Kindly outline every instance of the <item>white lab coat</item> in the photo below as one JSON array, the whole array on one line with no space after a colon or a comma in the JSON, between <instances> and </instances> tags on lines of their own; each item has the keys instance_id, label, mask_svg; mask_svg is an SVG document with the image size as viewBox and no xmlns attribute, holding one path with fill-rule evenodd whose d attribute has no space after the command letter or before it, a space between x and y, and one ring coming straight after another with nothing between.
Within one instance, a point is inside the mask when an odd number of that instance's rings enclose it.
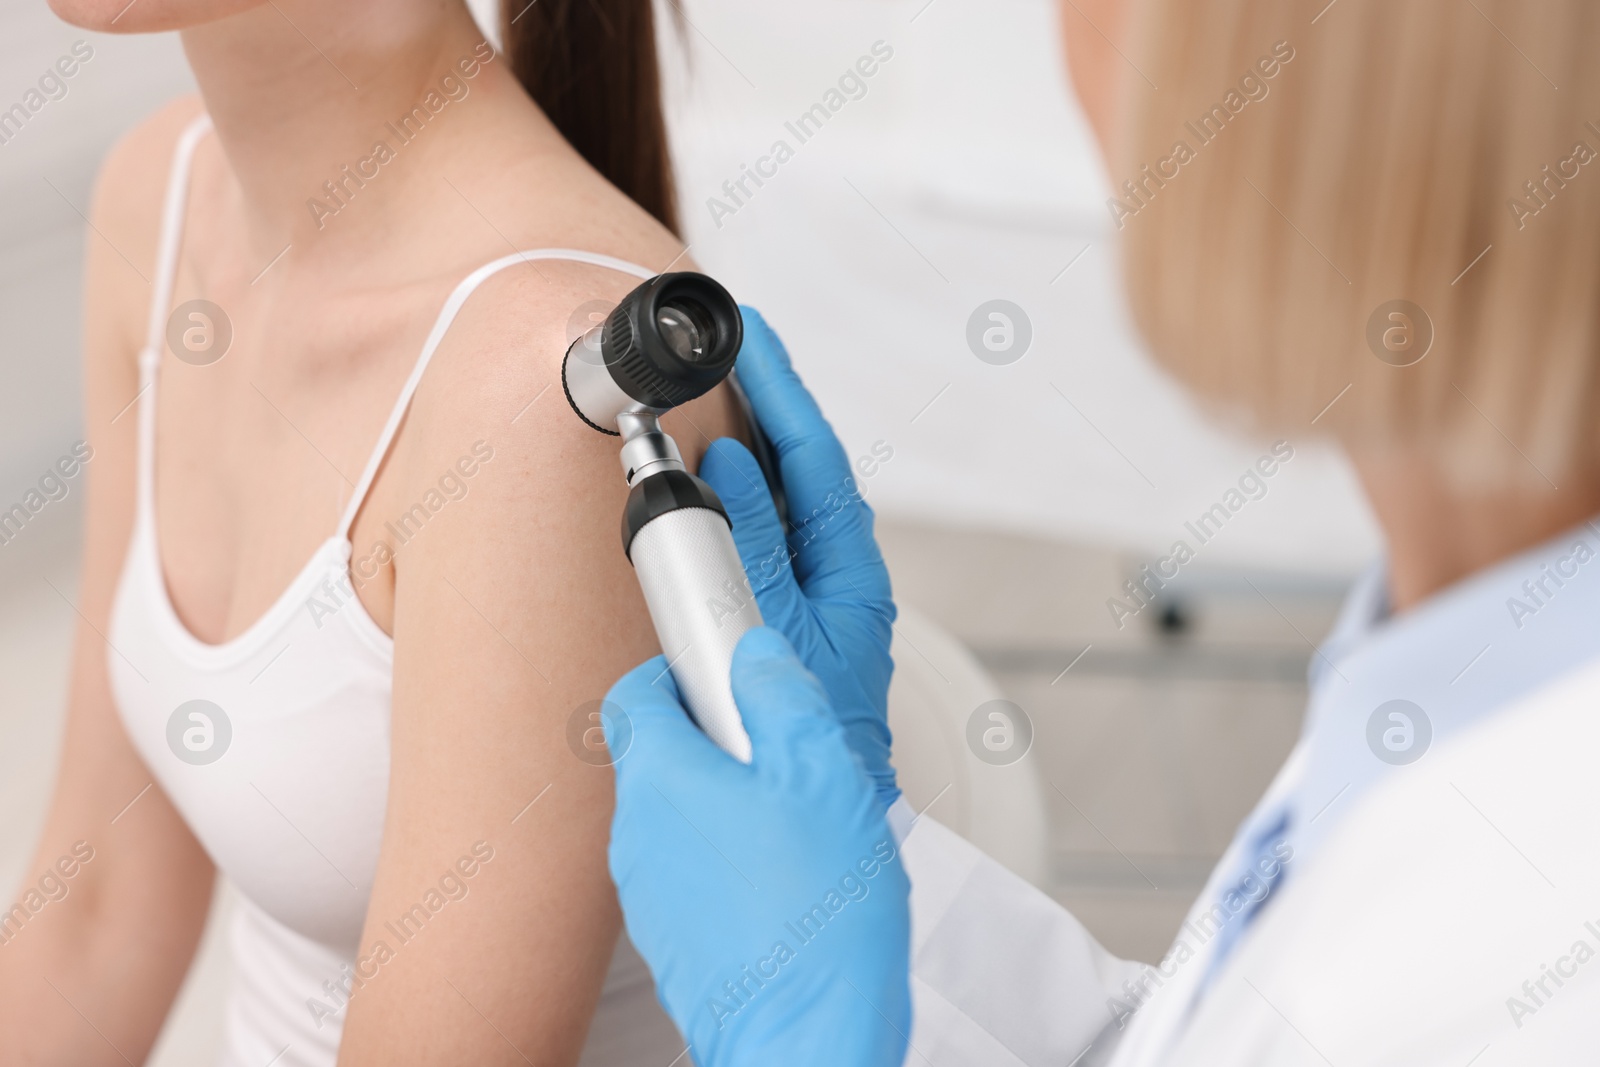
<instances>
[{"instance_id":1,"label":"white lab coat","mask_svg":"<svg viewBox=\"0 0 1600 1067\"><path fill-rule=\"evenodd\" d=\"M1313 856L1292 872L1203 991L1195 995L1216 942L1199 943L1193 913L1181 934L1196 954L1179 964L1174 955L1142 1004L1123 986L1151 969L1110 956L1064 909L928 816L913 824L901 848L912 883L914 1020L907 1065L1183 1067L1198 1065L1486 1067L1600 1063L1600 664L1590 661L1471 725L1359 797ZM1298 749L1268 794L1284 788L1303 752ZM1198 899L1214 901L1215 883Z\"/></svg>"}]
</instances>

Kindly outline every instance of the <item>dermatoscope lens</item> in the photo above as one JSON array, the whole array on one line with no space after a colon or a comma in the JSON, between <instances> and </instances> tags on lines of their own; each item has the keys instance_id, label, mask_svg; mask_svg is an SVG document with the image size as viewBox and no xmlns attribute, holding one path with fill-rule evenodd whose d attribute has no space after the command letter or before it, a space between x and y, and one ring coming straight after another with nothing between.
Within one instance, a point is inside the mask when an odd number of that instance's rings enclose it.
<instances>
[{"instance_id":1,"label":"dermatoscope lens","mask_svg":"<svg viewBox=\"0 0 1600 1067\"><path fill-rule=\"evenodd\" d=\"M663 340L677 357L691 363L698 363L704 359L707 352L715 346L715 328L708 312L696 302L665 302L657 309L656 322Z\"/></svg>"},{"instance_id":2,"label":"dermatoscope lens","mask_svg":"<svg viewBox=\"0 0 1600 1067\"><path fill-rule=\"evenodd\" d=\"M641 405L663 411L705 395L732 372L742 343L743 331L740 308L724 288L706 275L689 272L661 274L639 285L612 308L598 334L598 360L579 339L596 336L586 332L593 319L573 323L568 336L572 343L562 364L562 382L572 406L590 425L609 433L620 412Z\"/></svg>"}]
</instances>

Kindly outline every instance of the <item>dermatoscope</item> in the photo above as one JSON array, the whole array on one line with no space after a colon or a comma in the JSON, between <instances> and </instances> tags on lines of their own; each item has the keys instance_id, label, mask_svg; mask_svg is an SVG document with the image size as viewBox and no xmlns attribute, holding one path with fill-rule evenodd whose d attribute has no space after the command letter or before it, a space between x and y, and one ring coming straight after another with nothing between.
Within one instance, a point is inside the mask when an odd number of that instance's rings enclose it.
<instances>
[{"instance_id":1,"label":"dermatoscope","mask_svg":"<svg viewBox=\"0 0 1600 1067\"><path fill-rule=\"evenodd\" d=\"M566 396L576 414L595 431L621 437L621 464L630 490L622 518L622 547L633 565L665 657L681 695L696 723L717 744L744 763L751 759L750 743L731 692L730 674L733 649L744 632L763 623L733 539L728 514L712 488L687 470L676 444L658 423L662 413L703 395L730 377L744 337L739 307L723 287L704 274L679 272L657 275L629 293L599 327L573 341L563 360L562 378ZM751 417L752 435L760 431Z\"/></svg>"}]
</instances>

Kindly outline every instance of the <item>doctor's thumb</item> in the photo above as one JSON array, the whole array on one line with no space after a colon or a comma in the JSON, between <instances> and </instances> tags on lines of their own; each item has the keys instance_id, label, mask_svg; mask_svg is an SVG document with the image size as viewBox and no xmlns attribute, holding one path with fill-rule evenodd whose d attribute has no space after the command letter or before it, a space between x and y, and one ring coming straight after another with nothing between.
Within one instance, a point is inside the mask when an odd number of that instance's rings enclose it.
<instances>
[{"instance_id":1,"label":"doctor's thumb","mask_svg":"<svg viewBox=\"0 0 1600 1067\"><path fill-rule=\"evenodd\" d=\"M759 768L785 762L802 748L809 748L831 736L843 748L843 736L821 683L806 669L783 633L764 625L742 635L733 655L731 679L733 694L752 744L752 763Z\"/></svg>"}]
</instances>

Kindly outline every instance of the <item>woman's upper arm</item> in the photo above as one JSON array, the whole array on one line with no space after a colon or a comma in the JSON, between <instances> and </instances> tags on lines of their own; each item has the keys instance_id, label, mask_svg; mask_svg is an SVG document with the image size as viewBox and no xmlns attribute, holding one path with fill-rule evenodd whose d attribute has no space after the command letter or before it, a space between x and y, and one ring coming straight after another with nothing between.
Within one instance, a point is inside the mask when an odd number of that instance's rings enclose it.
<instances>
[{"instance_id":1,"label":"woman's upper arm","mask_svg":"<svg viewBox=\"0 0 1600 1067\"><path fill-rule=\"evenodd\" d=\"M158 786L143 792L153 781L122 729L110 691L107 666L110 609L134 517L137 408L128 406L139 389L136 364L155 253L158 206L173 142L193 105L179 103L149 121L110 153L97 183L87 238L84 290L85 440L88 458L79 476L86 492L84 555L79 587L60 584L61 608L76 620L65 736L50 810L26 878L35 885L53 869L66 893L15 926L0 958L0 1058L9 1063L39 1055L82 1063L123 1062L108 1041L129 1055L142 1055L153 1042L192 955L209 903L212 866Z\"/></svg>"},{"instance_id":2,"label":"woman's upper arm","mask_svg":"<svg viewBox=\"0 0 1600 1067\"><path fill-rule=\"evenodd\" d=\"M586 297L619 297L632 284L613 279L602 293L543 282L529 273L474 298L490 309L518 306L516 313L463 315L439 354L403 437L407 492L387 505L403 511L416 501L433 511L424 529L396 552L394 711L388 821L357 968L365 983L353 1000L340 1062L482 1063L575 1062L609 961L620 919L605 860L613 793L610 768L580 757L572 742L615 678L658 650L652 627L619 539L625 494L616 438L595 433L570 412L558 380L564 323ZM731 422L724 398L709 397L693 421L710 434L727 433ZM696 458L707 442L681 422L685 455Z\"/></svg>"}]
</instances>

